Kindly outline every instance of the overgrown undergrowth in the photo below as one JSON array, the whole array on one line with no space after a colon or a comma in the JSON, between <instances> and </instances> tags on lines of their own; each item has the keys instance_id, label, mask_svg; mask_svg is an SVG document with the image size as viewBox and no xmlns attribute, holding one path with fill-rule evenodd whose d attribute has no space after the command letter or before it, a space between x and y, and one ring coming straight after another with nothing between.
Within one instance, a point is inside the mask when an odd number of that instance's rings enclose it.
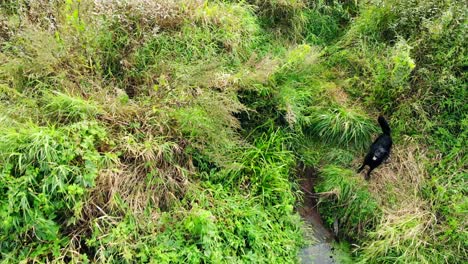
<instances>
[{"instance_id":1,"label":"overgrown undergrowth","mask_svg":"<svg viewBox=\"0 0 468 264\"><path fill-rule=\"evenodd\" d=\"M319 208L328 226L338 223L338 237L350 241L355 263L463 263L466 259L466 144L467 128L465 31L466 13L462 2L389 0L358 3L354 1L251 0L245 1L156 0L66 1L3 1L0 5L0 255L1 263L37 262L42 263L96 262L115 263L297 263L297 252L304 243L301 221L294 209L301 201L293 170L298 162L317 168L321 177L314 190L320 195ZM368 183L353 172L375 133L379 131L374 118L381 112L389 118L396 144L390 163L376 170Z\"/></svg>"}]
</instances>

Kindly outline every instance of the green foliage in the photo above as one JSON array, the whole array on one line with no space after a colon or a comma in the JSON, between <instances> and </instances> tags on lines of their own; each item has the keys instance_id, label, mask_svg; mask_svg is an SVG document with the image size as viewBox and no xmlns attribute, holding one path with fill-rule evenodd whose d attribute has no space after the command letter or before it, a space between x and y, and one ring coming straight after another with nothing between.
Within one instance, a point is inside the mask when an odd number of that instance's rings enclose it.
<instances>
[{"instance_id":1,"label":"green foliage","mask_svg":"<svg viewBox=\"0 0 468 264\"><path fill-rule=\"evenodd\" d=\"M462 231L466 227L461 213L467 201L463 197L466 192L464 168L466 161L466 152L459 147L466 144L466 74L464 70L466 63L465 33L466 29L466 14L464 4L460 2L446 1L423 1L389 0L361 5L361 11L339 45L341 51L333 55L336 65L349 75L349 84L346 90L366 103L399 118L394 118L394 131L409 135L428 145L431 151L431 159L427 166L431 176L424 184L426 189L421 195L426 201L430 201L432 212L438 216L438 221L432 231L423 230L420 236L432 246L430 251L423 249L408 252L405 246L392 247L392 232L406 232L396 226L379 231L372 236L369 248L364 255L366 262L406 262L410 261L425 262L457 262L467 256L464 244L466 232ZM419 225L419 221L401 219L401 225Z\"/></svg>"},{"instance_id":2,"label":"green foliage","mask_svg":"<svg viewBox=\"0 0 468 264\"><path fill-rule=\"evenodd\" d=\"M39 127L32 125L28 127L12 128L2 127L0 133L0 161L1 168L0 187L1 191L0 202L2 224L0 231L2 248L1 253L3 259L19 259L30 260L39 259L52 253L57 256L59 249L67 243L67 238L63 235L64 229L80 220L87 188L92 186L105 157L96 150L97 145L106 138L105 130L95 123L83 122L57 129L50 127Z\"/></svg>"},{"instance_id":3,"label":"green foliage","mask_svg":"<svg viewBox=\"0 0 468 264\"><path fill-rule=\"evenodd\" d=\"M466 141L467 137L466 70L466 9L462 1L408 0L345 1L261 0L235 1L159 0L105 1L67 0L63 1L1 1L0 6L0 232L1 259L7 263L28 262L96 262L285 263L297 261L297 252L303 241L300 220L294 210L299 193L293 173L296 162L300 161L317 169L321 176L316 188L321 194L320 209L329 227L338 218L340 237L353 239L357 260L368 263L445 262L456 263L466 258ZM381 175L367 185L346 168L354 167L356 154L369 145L373 134L379 131L373 116L380 111L390 118L396 146L409 135L420 148L427 145L427 177L416 178L417 192L410 197L419 203L416 211L400 213L392 207L409 207L397 199L389 203L381 202L399 196L397 188L388 187L386 180L404 187L407 175ZM396 168L390 165L378 172L383 174ZM411 170L412 165L402 162L401 170Z\"/></svg>"},{"instance_id":4,"label":"green foliage","mask_svg":"<svg viewBox=\"0 0 468 264\"><path fill-rule=\"evenodd\" d=\"M312 110L306 121L307 123L307 130L313 135L321 139L324 143L336 144L343 147L346 146L354 146L361 149L367 147L371 138L372 134L378 131L376 125L370 120L362 114L355 110L339 108L331 108L327 110L318 108Z\"/></svg>"},{"instance_id":5,"label":"green foliage","mask_svg":"<svg viewBox=\"0 0 468 264\"><path fill-rule=\"evenodd\" d=\"M372 196L361 179L356 177L353 171L331 165L321 169L320 176L322 180L319 184L315 186L315 191L323 194L319 202L319 208L321 215L326 218L324 219L331 228L336 218L340 228L339 232L342 236L353 239L363 239L368 231L373 230L374 226L381 216L380 208L376 200Z\"/></svg>"},{"instance_id":6,"label":"green foliage","mask_svg":"<svg viewBox=\"0 0 468 264\"><path fill-rule=\"evenodd\" d=\"M330 16L324 14L317 10L311 10L306 14L307 22L305 28L306 36L306 40L311 43L322 45L332 41L341 33L340 26L337 20Z\"/></svg>"},{"instance_id":7,"label":"green foliage","mask_svg":"<svg viewBox=\"0 0 468 264\"><path fill-rule=\"evenodd\" d=\"M250 197L231 193L220 185L214 185L204 184L202 190L194 190L187 195L193 200L183 200L192 207L172 214L164 213L155 220L144 216L139 219L127 217L118 222L107 219L101 219L96 223L92 238L87 241L88 245L96 248L100 261L126 261L135 260L139 262L154 261L158 263L179 262L201 263L206 262L231 263L291 262L296 259L297 249L302 238L299 226L299 218L277 213L267 208L260 206L258 200ZM101 238L103 234L107 235Z\"/></svg>"},{"instance_id":8,"label":"green foliage","mask_svg":"<svg viewBox=\"0 0 468 264\"><path fill-rule=\"evenodd\" d=\"M127 216L119 221L104 218L95 220L93 235L86 243L95 249L100 261L127 261L134 259L143 262L151 260L158 262L177 262L188 261L192 263L214 262L219 263L244 263L291 262L297 258L297 248L302 242L299 217L292 213L295 200L293 193L293 185L289 180L289 173L293 164L292 153L284 150L284 142L286 138L279 130L255 140L255 145L245 149L239 149L239 169L203 172L198 176L204 181L198 186L194 186L189 190L177 211L159 214L149 208L152 215L145 215L140 218L135 218L130 211ZM105 238L100 238L105 234Z\"/></svg>"},{"instance_id":9,"label":"green foliage","mask_svg":"<svg viewBox=\"0 0 468 264\"><path fill-rule=\"evenodd\" d=\"M205 85L216 72L212 70L222 71L225 64L236 64L246 59L253 46L258 42L259 27L256 19L249 7L244 4L228 4L221 2L200 3L195 1L167 3L162 4L159 12L151 13L151 2L142 1L142 7L129 3L121 5L115 3L102 6L103 21L97 20L103 25L97 29L99 33L92 43L98 55L93 59L104 76L121 84L123 89L132 97L141 93L147 95L147 84L160 88L169 88L175 86L191 87L198 85ZM170 76L167 83L158 83L166 76ZM154 8L159 9L156 2ZM107 9L114 10L114 14Z\"/></svg>"},{"instance_id":10,"label":"green foliage","mask_svg":"<svg viewBox=\"0 0 468 264\"><path fill-rule=\"evenodd\" d=\"M90 100L84 100L80 98L71 96L61 93L56 92L55 94L50 93L43 97L46 103L45 107L46 111L46 115L50 116L51 119L55 121L59 120L71 122L76 121L93 118L99 113L102 112L96 104Z\"/></svg>"}]
</instances>

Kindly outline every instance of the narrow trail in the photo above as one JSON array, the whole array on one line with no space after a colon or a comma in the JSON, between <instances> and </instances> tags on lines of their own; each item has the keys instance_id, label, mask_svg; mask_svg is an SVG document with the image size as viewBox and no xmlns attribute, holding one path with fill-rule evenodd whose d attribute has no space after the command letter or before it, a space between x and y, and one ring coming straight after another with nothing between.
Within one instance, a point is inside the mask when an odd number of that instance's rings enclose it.
<instances>
[{"instance_id":1,"label":"narrow trail","mask_svg":"<svg viewBox=\"0 0 468 264\"><path fill-rule=\"evenodd\" d=\"M298 172L299 174L299 180L301 188L304 193L304 200L302 206L296 209L309 227L306 235L311 241L311 245L304 248L299 252L300 263L305 264L327 264L338 263L334 255L334 246L333 248L334 237L331 231L326 228L323 223L317 208L317 200L313 193L314 181L315 183L317 171L309 167L304 168L299 168Z\"/></svg>"}]
</instances>

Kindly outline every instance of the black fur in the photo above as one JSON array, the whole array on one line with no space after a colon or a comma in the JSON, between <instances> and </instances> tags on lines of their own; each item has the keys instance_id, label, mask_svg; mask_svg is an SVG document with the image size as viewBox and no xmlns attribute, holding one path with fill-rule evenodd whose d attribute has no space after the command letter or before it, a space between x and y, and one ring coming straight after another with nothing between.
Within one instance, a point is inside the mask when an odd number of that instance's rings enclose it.
<instances>
[{"instance_id":1,"label":"black fur","mask_svg":"<svg viewBox=\"0 0 468 264\"><path fill-rule=\"evenodd\" d=\"M369 169L365 177L366 180L369 180L371 171L377 167L388 158L391 150L392 146L391 130L387 122L383 116L379 116L378 121L381 127L383 132L372 144L366 156L362 165L357 172L359 173L364 169L365 165L369 165Z\"/></svg>"}]
</instances>

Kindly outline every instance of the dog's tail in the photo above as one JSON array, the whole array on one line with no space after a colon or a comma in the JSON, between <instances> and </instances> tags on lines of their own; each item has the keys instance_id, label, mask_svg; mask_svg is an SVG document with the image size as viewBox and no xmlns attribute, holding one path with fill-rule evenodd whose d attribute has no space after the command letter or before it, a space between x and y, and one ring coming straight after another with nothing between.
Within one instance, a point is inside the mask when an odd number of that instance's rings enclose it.
<instances>
[{"instance_id":1,"label":"dog's tail","mask_svg":"<svg viewBox=\"0 0 468 264\"><path fill-rule=\"evenodd\" d=\"M384 134L389 135L390 135L391 131L389 124L387 122L383 116L379 116L378 119L378 121L381 127Z\"/></svg>"}]
</instances>

